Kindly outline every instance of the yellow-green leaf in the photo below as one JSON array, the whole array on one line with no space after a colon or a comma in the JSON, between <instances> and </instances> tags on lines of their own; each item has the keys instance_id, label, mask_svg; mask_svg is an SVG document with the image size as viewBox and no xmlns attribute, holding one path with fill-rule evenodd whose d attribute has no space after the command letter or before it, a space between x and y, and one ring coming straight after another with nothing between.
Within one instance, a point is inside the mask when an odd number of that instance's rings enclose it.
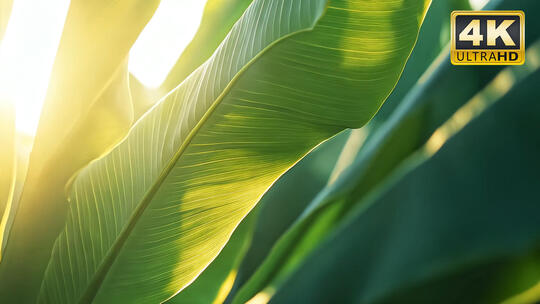
<instances>
[{"instance_id":1,"label":"yellow-green leaf","mask_svg":"<svg viewBox=\"0 0 540 304\"><path fill-rule=\"evenodd\" d=\"M105 157L91 164L81 172L73 184L67 225L56 243L41 290L40 301L51 303L94 302L101 303L164 301L190 284L221 250L238 224L275 180L316 145L347 127L360 127L373 116L395 84L414 45L429 0L396 1L256 0L249 7L210 59L156 105L132 129L128 137Z\"/></svg>"},{"instance_id":2,"label":"yellow-green leaf","mask_svg":"<svg viewBox=\"0 0 540 304\"><path fill-rule=\"evenodd\" d=\"M69 179L80 169L112 148L126 135L132 123L133 113L127 80L126 61L129 50L142 29L151 17L158 4L159 0L124 0L114 1L102 0L96 1L72 0L69 9L52 72L48 90L30 159L28 174L8 238L3 261L0 265L0 294L10 294L19 302L32 302L36 297L54 242L65 224L68 206L64 190Z\"/></svg>"}]
</instances>

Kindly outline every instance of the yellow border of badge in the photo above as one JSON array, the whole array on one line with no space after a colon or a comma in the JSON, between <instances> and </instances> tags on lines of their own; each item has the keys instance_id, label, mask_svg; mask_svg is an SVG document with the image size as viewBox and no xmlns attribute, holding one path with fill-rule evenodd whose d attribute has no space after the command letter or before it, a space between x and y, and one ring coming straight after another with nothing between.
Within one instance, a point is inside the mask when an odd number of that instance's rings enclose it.
<instances>
[{"instance_id":1,"label":"yellow border of badge","mask_svg":"<svg viewBox=\"0 0 540 304\"><path fill-rule=\"evenodd\" d=\"M510 11L453 11L451 14L451 62L454 65L522 65L525 61L525 15L523 11L519 10L514 10ZM517 62L460 62L456 60L457 54L455 47L456 42L455 37L455 20L457 15L485 15L508 16L519 16L521 29L520 34L520 49L516 50L519 54L521 60ZM486 50L478 49L477 51L495 51L493 50Z\"/></svg>"}]
</instances>

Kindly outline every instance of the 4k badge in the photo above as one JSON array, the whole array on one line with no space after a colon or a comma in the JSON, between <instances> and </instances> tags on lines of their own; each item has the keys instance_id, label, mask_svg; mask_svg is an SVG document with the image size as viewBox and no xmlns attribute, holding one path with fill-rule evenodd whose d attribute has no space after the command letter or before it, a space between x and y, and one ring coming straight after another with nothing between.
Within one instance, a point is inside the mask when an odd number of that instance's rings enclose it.
<instances>
[{"instance_id":1,"label":"4k badge","mask_svg":"<svg viewBox=\"0 0 540 304\"><path fill-rule=\"evenodd\" d=\"M525 59L525 48L524 33L525 19L523 11L454 11L451 15L451 62L455 65L519 65L524 63Z\"/></svg>"}]
</instances>

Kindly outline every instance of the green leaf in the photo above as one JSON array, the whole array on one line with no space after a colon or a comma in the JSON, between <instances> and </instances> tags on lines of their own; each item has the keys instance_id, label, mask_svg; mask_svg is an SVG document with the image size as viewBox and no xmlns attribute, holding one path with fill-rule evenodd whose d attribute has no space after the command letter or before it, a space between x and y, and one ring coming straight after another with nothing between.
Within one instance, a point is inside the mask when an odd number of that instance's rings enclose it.
<instances>
[{"instance_id":1,"label":"green leaf","mask_svg":"<svg viewBox=\"0 0 540 304\"><path fill-rule=\"evenodd\" d=\"M368 124L372 131L384 123L402 101L408 93L441 52L449 45L450 39L450 15L453 10L467 10L471 9L468 0L440 0L432 3L424 21L420 32L418 41L407 63L401 78L398 83L373 120Z\"/></svg>"},{"instance_id":2,"label":"green leaf","mask_svg":"<svg viewBox=\"0 0 540 304\"><path fill-rule=\"evenodd\" d=\"M239 292L244 294L237 303L248 300L272 282L281 269L288 267L291 259L299 260L305 256L325 238L356 203L358 198L367 194L389 175L401 162L425 144L432 133L461 106L495 77L502 68L497 66L482 67L470 66L451 66L447 51L445 55L441 55L405 98L385 123L375 133L371 135L363 146L352 166L345 171L336 182L323 189L297 222L282 236L258 270ZM528 16L528 27L540 28L540 18L534 18L540 10L540 4L535 0L507 1L492 1L486 9L509 9L522 8ZM526 41L535 41L540 33L536 31L526 31Z\"/></svg>"},{"instance_id":3,"label":"green leaf","mask_svg":"<svg viewBox=\"0 0 540 304\"><path fill-rule=\"evenodd\" d=\"M7 206L11 201L11 197L15 172L15 111L13 105L7 100L0 100L0 145L3 149L0 152L0 172L4 172L0 176L0 261L2 258L2 247L5 224L2 224L2 218ZM11 12L12 4L12 0L0 1L0 43L1 43Z\"/></svg>"},{"instance_id":4,"label":"green leaf","mask_svg":"<svg viewBox=\"0 0 540 304\"><path fill-rule=\"evenodd\" d=\"M54 242L64 227L68 206L65 195L66 184L77 171L115 146L127 133L132 124L133 114L127 79L126 57L132 44L157 7L159 0L86 1L82 0L72 0L70 6L54 65L30 160L27 178L9 236L3 261L0 265L0 294L10 294L20 302L31 302L35 300Z\"/></svg>"},{"instance_id":5,"label":"green leaf","mask_svg":"<svg viewBox=\"0 0 540 304\"><path fill-rule=\"evenodd\" d=\"M212 57L141 119L132 129L128 137L105 157L91 164L81 172L73 185L67 225L55 245L40 295L42 302L155 302L164 301L191 283L221 250L238 224L275 180L317 144L347 127L360 127L372 117L395 84L415 42L428 1L379 1L366 4L353 1L298 0L294 1L257 0L250 6Z\"/></svg>"},{"instance_id":6,"label":"green leaf","mask_svg":"<svg viewBox=\"0 0 540 304\"><path fill-rule=\"evenodd\" d=\"M539 193L540 181L537 177L539 169L540 138L535 130L540 117L540 106L537 101L537 85L540 80L540 70L533 74L471 122L445 144L434 156L417 166L417 160L411 160L379 191L369 198L337 232L308 258L299 270L278 291L270 303L330 303L396 303L496 303L533 286L540 280L540 198Z\"/></svg>"},{"instance_id":7,"label":"green leaf","mask_svg":"<svg viewBox=\"0 0 540 304\"><path fill-rule=\"evenodd\" d=\"M35 148L37 152L33 153L30 168L37 167L70 145L70 139L91 134L100 134L97 139L89 139L79 153L88 154L86 162L100 156L118 142L126 133L132 123L133 116L127 83L127 57L129 50L141 31L152 16L160 0L143 1L139 0L124 0L111 2L105 0L95 1L73 0L70 5L52 73L48 91L36 136ZM105 117L94 123L92 130L80 130L82 125L97 118L101 114ZM112 125L115 116L117 125ZM78 163L77 170L82 166ZM116 94L120 96L106 96Z\"/></svg>"},{"instance_id":8,"label":"green leaf","mask_svg":"<svg viewBox=\"0 0 540 304\"><path fill-rule=\"evenodd\" d=\"M29 158L34 138L23 133L19 133L15 131L14 145L15 143L14 152L15 152L14 159L14 178L12 182L12 191L11 200L8 200L6 206L1 225L0 234L1 242L0 240L1 251L3 251L6 245L9 232L18 206L24 183L26 179Z\"/></svg>"},{"instance_id":9,"label":"green leaf","mask_svg":"<svg viewBox=\"0 0 540 304\"><path fill-rule=\"evenodd\" d=\"M344 131L320 145L277 180L274 184L264 195L258 204L260 209L253 237L248 251L243 259L234 282L234 286L229 296L233 297L235 289L243 285L255 271L270 251L272 247L282 234L290 227L320 190L327 184L342 148L351 131Z\"/></svg>"},{"instance_id":10,"label":"green leaf","mask_svg":"<svg viewBox=\"0 0 540 304\"><path fill-rule=\"evenodd\" d=\"M185 303L196 304L222 303L233 284L237 271L238 266L248 247L252 237L255 221L258 217L260 207L251 211L235 230L230 239L216 258L201 274L194 282L181 292L166 302L172 304L176 303L181 304Z\"/></svg>"}]
</instances>

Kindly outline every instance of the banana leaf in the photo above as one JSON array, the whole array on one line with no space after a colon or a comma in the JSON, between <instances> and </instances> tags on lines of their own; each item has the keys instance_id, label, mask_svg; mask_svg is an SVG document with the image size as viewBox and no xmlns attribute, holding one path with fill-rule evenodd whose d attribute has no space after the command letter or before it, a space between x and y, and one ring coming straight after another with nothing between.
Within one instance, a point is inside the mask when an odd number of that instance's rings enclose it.
<instances>
[{"instance_id":1,"label":"banana leaf","mask_svg":"<svg viewBox=\"0 0 540 304\"><path fill-rule=\"evenodd\" d=\"M352 1L274 1L256 0L249 7L211 58L143 116L131 130L127 138L108 154L82 170L73 183L69 197L70 209L66 226L55 244L38 300L52 303L91 302L160 302L168 299L191 283L219 253L236 227L275 180L319 143L348 127L359 128L374 115L395 84L413 47L429 1L377 1L367 5Z\"/></svg>"},{"instance_id":2,"label":"banana leaf","mask_svg":"<svg viewBox=\"0 0 540 304\"><path fill-rule=\"evenodd\" d=\"M274 244L279 238L294 222L317 194L328 182L345 142L351 132L347 130L337 135L319 146L278 179L275 183L261 199L259 203L259 210L255 229L250 246L238 269L232 289L228 297L234 296L234 291L246 281L253 274L269 252Z\"/></svg>"},{"instance_id":3,"label":"banana leaf","mask_svg":"<svg viewBox=\"0 0 540 304\"><path fill-rule=\"evenodd\" d=\"M252 238L254 225L258 215L260 206L256 206L249 214L239 225L232 235L230 239L217 257L201 274L194 282L175 296L166 302L170 304L179 303L177 304L187 303L194 304L223 303L228 292L232 286L234 278L236 274L239 263L243 258Z\"/></svg>"},{"instance_id":4,"label":"banana leaf","mask_svg":"<svg viewBox=\"0 0 540 304\"><path fill-rule=\"evenodd\" d=\"M422 75L439 55L448 45L450 40L450 15L453 10L470 10L471 8L468 0L445 0L443 1L434 1L430 7L423 24L418 39L422 43L417 43L407 63L401 78L396 86L375 117L369 124L372 131L368 134L373 134L375 129L386 121L403 100L410 90L418 81Z\"/></svg>"}]
</instances>

